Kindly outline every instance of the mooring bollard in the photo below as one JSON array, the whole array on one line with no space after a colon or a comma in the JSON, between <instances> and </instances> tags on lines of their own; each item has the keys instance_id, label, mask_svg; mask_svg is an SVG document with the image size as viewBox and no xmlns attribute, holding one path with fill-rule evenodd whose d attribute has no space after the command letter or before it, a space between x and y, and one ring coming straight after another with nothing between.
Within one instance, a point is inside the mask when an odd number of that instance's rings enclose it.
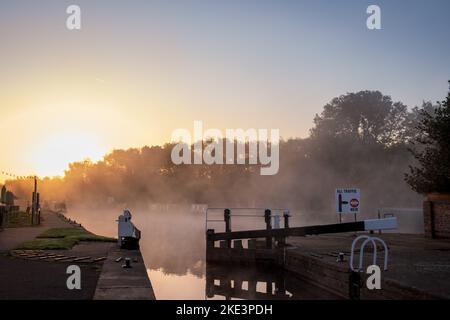
<instances>
[{"instance_id":1,"label":"mooring bollard","mask_svg":"<svg viewBox=\"0 0 450 320\"><path fill-rule=\"evenodd\" d=\"M130 258L125 258L125 263L126 264L122 265L122 268L128 269L126 268L131 268L131 262Z\"/></svg>"},{"instance_id":2,"label":"mooring bollard","mask_svg":"<svg viewBox=\"0 0 450 320\"><path fill-rule=\"evenodd\" d=\"M266 226L266 230L270 230L272 229L271 220L271 211L270 209L266 209L264 214ZM272 238L273 237L270 236L266 237L266 247L269 249L273 248L272 247Z\"/></svg>"}]
</instances>

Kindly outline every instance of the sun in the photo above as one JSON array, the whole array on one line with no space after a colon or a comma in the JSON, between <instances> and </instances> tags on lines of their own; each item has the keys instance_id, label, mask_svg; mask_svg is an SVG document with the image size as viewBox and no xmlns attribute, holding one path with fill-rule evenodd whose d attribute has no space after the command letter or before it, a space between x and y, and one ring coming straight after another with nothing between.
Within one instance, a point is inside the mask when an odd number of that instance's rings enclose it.
<instances>
[{"instance_id":1,"label":"sun","mask_svg":"<svg viewBox=\"0 0 450 320\"><path fill-rule=\"evenodd\" d=\"M36 173L41 176L62 176L69 163L82 160L88 158L93 161L99 161L104 155L106 150L102 147L101 142L96 136L85 133L57 133L46 138L37 144L31 156L33 165Z\"/></svg>"}]
</instances>

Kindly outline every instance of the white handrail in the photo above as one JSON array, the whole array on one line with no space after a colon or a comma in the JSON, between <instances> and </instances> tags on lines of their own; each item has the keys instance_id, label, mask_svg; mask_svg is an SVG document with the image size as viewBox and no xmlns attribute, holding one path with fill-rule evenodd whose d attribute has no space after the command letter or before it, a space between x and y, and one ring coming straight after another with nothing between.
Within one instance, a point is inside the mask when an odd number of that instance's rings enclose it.
<instances>
[{"instance_id":1,"label":"white handrail","mask_svg":"<svg viewBox=\"0 0 450 320\"><path fill-rule=\"evenodd\" d=\"M374 249L373 258L373 264L376 265L377 259L377 252L376 241L381 242L384 247L385 252L384 261L384 270L386 271L388 268L388 248L384 240L380 239L382 238L368 236L366 235L361 235L354 239L352 243L350 261L350 267L352 271L357 271L361 271L363 266L364 250L365 246L370 242L372 243ZM355 270L353 266L354 254L354 250L357 243L360 239L365 239L360 248L359 259L359 265L357 270Z\"/></svg>"}]
</instances>

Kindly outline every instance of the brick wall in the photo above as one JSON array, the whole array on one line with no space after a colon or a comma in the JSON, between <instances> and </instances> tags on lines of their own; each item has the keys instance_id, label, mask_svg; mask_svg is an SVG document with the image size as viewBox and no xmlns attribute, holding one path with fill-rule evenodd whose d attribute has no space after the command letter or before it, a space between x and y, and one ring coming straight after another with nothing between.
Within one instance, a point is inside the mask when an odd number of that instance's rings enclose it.
<instances>
[{"instance_id":1,"label":"brick wall","mask_svg":"<svg viewBox=\"0 0 450 320\"><path fill-rule=\"evenodd\" d=\"M450 239L450 194L430 194L427 198L423 203L424 223L424 232L426 237L431 238L445 238Z\"/></svg>"}]
</instances>

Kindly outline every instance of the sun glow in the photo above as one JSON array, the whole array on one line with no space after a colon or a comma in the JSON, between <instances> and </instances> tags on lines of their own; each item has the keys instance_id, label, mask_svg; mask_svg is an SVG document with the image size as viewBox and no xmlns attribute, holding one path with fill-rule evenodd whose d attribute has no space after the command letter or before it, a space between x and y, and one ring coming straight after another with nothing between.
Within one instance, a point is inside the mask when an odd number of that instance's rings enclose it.
<instances>
[{"instance_id":1,"label":"sun glow","mask_svg":"<svg viewBox=\"0 0 450 320\"><path fill-rule=\"evenodd\" d=\"M37 145L31 156L34 164L36 173L43 176L52 176L63 175L66 168L67 170L69 162L79 161L88 158L93 161L101 160L106 151L102 146L100 141L96 136L83 133L62 133L60 134L52 135Z\"/></svg>"}]
</instances>

